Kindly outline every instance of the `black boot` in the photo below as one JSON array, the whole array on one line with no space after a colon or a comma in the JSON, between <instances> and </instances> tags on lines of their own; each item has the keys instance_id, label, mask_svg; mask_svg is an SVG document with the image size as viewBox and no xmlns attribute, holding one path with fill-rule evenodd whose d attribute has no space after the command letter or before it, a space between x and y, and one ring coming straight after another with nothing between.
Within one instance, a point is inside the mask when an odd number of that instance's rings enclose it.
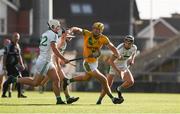
<instances>
[{"instance_id":1,"label":"black boot","mask_svg":"<svg viewBox=\"0 0 180 114\"><path fill-rule=\"evenodd\" d=\"M8 92L8 97L11 98L12 97L11 92Z\"/></svg>"},{"instance_id":2,"label":"black boot","mask_svg":"<svg viewBox=\"0 0 180 114\"><path fill-rule=\"evenodd\" d=\"M77 101L79 98L80 97L69 97L67 100L67 104L72 104L72 103Z\"/></svg>"},{"instance_id":3,"label":"black boot","mask_svg":"<svg viewBox=\"0 0 180 114\"><path fill-rule=\"evenodd\" d=\"M27 98L27 96L26 96L21 93L22 94L18 94L18 98Z\"/></svg>"}]
</instances>

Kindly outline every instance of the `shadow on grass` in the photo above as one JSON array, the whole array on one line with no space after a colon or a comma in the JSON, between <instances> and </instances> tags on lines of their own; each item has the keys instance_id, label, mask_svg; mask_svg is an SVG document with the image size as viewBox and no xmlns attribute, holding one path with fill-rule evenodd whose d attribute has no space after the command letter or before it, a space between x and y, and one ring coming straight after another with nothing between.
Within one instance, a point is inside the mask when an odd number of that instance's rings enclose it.
<instances>
[{"instance_id":1,"label":"shadow on grass","mask_svg":"<svg viewBox=\"0 0 180 114\"><path fill-rule=\"evenodd\" d=\"M6 104L0 104L0 106L52 106L57 104L10 104L4 103Z\"/></svg>"},{"instance_id":2,"label":"shadow on grass","mask_svg":"<svg viewBox=\"0 0 180 114\"><path fill-rule=\"evenodd\" d=\"M58 104L60 105L52 104L10 104L6 103L4 104L0 104L0 106L113 106L113 104L111 105L107 104L103 105L91 104Z\"/></svg>"}]
</instances>

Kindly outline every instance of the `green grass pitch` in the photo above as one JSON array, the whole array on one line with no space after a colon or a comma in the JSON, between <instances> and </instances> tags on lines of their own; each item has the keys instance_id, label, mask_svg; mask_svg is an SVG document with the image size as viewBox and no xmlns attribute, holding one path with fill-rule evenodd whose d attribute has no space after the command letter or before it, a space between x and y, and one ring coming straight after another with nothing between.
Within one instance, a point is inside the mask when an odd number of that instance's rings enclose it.
<instances>
[{"instance_id":1,"label":"green grass pitch","mask_svg":"<svg viewBox=\"0 0 180 114\"><path fill-rule=\"evenodd\" d=\"M80 97L79 101L73 104L69 105L55 105L55 98L53 92L46 92L42 94L41 94L37 92L31 92L27 91L25 94L29 97L25 99L21 98L19 99L16 97L18 93L14 92L13 93L13 97L11 98L0 98L0 114L4 113L15 114L19 113L20 114L33 114L31 113L40 114L60 113L63 114L166 114L180 114L180 94L166 94L160 93L162 94L150 93L125 93L123 94L125 99L124 103L119 105L112 104L111 100L106 96L104 100L102 105L95 105L97 99L99 95L99 93L87 92L71 92L71 95ZM64 96L62 93L61 95L64 100ZM116 95L115 92L114 95Z\"/></svg>"}]
</instances>

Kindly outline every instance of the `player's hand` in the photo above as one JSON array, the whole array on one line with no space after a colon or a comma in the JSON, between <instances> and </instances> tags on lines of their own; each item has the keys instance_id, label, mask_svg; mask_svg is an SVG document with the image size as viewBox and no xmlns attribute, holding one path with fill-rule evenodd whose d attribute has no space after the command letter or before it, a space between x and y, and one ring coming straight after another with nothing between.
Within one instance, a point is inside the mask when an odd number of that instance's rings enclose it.
<instances>
[{"instance_id":1,"label":"player's hand","mask_svg":"<svg viewBox=\"0 0 180 114\"><path fill-rule=\"evenodd\" d=\"M119 55L114 55L113 53L113 55L116 59L121 60L121 56Z\"/></svg>"},{"instance_id":2,"label":"player's hand","mask_svg":"<svg viewBox=\"0 0 180 114\"><path fill-rule=\"evenodd\" d=\"M70 62L69 60L64 58L64 60L62 60L62 64L66 64Z\"/></svg>"},{"instance_id":3,"label":"player's hand","mask_svg":"<svg viewBox=\"0 0 180 114\"><path fill-rule=\"evenodd\" d=\"M25 66L23 65L17 64L16 66L17 70L21 71L20 72L24 70L25 70Z\"/></svg>"},{"instance_id":4,"label":"player's hand","mask_svg":"<svg viewBox=\"0 0 180 114\"><path fill-rule=\"evenodd\" d=\"M24 69L25 71L25 66L24 65L20 65L23 67L21 68L23 72Z\"/></svg>"},{"instance_id":5,"label":"player's hand","mask_svg":"<svg viewBox=\"0 0 180 114\"><path fill-rule=\"evenodd\" d=\"M22 71L26 70L25 69L25 66L24 65L20 65L20 66L19 70Z\"/></svg>"},{"instance_id":6,"label":"player's hand","mask_svg":"<svg viewBox=\"0 0 180 114\"><path fill-rule=\"evenodd\" d=\"M64 60L65 64L66 64L70 62L68 59L66 59Z\"/></svg>"},{"instance_id":7,"label":"player's hand","mask_svg":"<svg viewBox=\"0 0 180 114\"><path fill-rule=\"evenodd\" d=\"M134 64L134 60L130 59L129 61L128 59L128 65L130 65L130 66Z\"/></svg>"}]
</instances>

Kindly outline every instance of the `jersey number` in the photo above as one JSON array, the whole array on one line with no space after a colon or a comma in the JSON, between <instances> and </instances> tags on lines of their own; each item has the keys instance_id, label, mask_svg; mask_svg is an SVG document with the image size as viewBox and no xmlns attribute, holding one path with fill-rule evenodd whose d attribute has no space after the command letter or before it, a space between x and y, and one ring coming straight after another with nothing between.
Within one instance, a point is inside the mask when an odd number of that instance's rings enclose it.
<instances>
[{"instance_id":1,"label":"jersey number","mask_svg":"<svg viewBox=\"0 0 180 114\"><path fill-rule=\"evenodd\" d=\"M41 38L41 40L40 45L43 46L47 46L47 38L48 40L47 36L45 36Z\"/></svg>"}]
</instances>

